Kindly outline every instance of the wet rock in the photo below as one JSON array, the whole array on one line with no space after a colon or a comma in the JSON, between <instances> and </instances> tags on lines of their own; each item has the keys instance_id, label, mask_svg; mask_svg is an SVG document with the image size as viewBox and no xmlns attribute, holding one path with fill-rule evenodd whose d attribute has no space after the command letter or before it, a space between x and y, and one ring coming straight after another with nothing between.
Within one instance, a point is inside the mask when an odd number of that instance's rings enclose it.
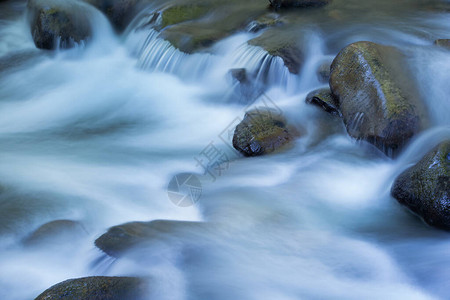
<instances>
[{"instance_id":1,"label":"wet rock","mask_svg":"<svg viewBox=\"0 0 450 300\"><path fill-rule=\"evenodd\" d=\"M161 12L161 24L157 29L161 32L160 36L171 43L174 47L185 53L192 53L206 50L216 43L216 42L225 38L240 30L244 30L249 23L267 12L264 3L257 1L250 1L243 3L240 1L213 1L207 2L193 0L188 5L184 4L172 5Z\"/></svg>"},{"instance_id":2,"label":"wet rock","mask_svg":"<svg viewBox=\"0 0 450 300\"><path fill-rule=\"evenodd\" d=\"M434 44L438 46L446 48L450 50L450 39L438 39L436 40L435 40Z\"/></svg>"},{"instance_id":3,"label":"wet rock","mask_svg":"<svg viewBox=\"0 0 450 300\"><path fill-rule=\"evenodd\" d=\"M266 28L275 26L280 25L283 23L280 19L280 15L273 13L269 13L271 14L267 14L260 17L254 21L250 22L250 23L247 27L248 31L251 32L257 32Z\"/></svg>"},{"instance_id":4,"label":"wet rock","mask_svg":"<svg viewBox=\"0 0 450 300\"><path fill-rule=\"evenodd\" d=\"M131 299L135 300L144 299L148 292L149 291L148 284L144 279L133 277L118 277L92 276L94 277L89 277L74 279L70 279L57 284L44 291L34 300L47 300L54 299L77 300L82 299L115 300Z\"/></svg>"},{"instance_id":5,"label":"wet rock","mask_svg":"<svg viewBox=\"0 0 450 300\"><path fill-rule=\"evenodd\" d=\"M24 245L29 246L34 246L38 245L49 246L49 244L58 244L62 242L68 242L73 241L81 237L86 236L87 232L81 223L77 221L69 220L55 220L42 225L31 234L24 240Z\"/></svg>"},{"instance_id":6,"label":"wet rock","mask_svg":"<svg viewBox=\"0 0 450 300\"><path fill-rule=\"evenodd\" d=\"M319 67L316 72L319 82L324 83L328 83L330 78L330 69L332 61L333 60L324 60L324 61L320 63Z\"/></svg>"},{"instance_id":7,"label":"wet rock","mask_svg":"<svg viewBox=\"0 0 450 300\"><path fill-rule=\"evenodd\" d=\"M256 156L271 153L283 147L293 140L293 135L292 130L288 128L284 117L280 115L280 113L271 109L259 108L247 112L242 122L238 124L235 130L233 138L233 147L246 156Z\"/></svg>"},{"instance_id":8,"label":"wet rock","mask_svg":"<svg viewBox=\"0 0 450 300\"><path fill-rule=\"evenodd\" d=\"M129 24L138 13L147 5L152 2L148 0L83 0L94 6L106 15L115 29L118 31L123 31Z\"/></svg>"},{"instance_id":9,"label":"wet rock","mask_svg":"<svg viewBox=\"0 0 450 300\"><path fill-rule=\"evenodd\" d=\"M74 0L59 1L55 0L29 0L27 6L27 15L30 25L32 36L36 46L42 49L69 48L73 46L89 39L91 35L92 31L90 20L91 13L90 8L87 4Z\"/></svg>"},{"instance_id":10,"label":"wet rock","mask_svg":"<svg viewBox=\"0 0 450 300\"><path fill-rule=\"evenodd\" d=\"M119 257L138 246L142 246L162 239L168 239L177 238L183 235L183 232L205 228L205 223L196 222L161 220L154 220L156 221L144 222L131 222L111 227L105 234L96 239L95 244L97 247L107 254L113 257Z\"/></svg>"},{"instance_id":11,"label":"wet rock","mask_svg":"<svg viewBox=\"0 0 450 300\"><path fill-rule=\"evenodd\" d=\"M397 177L391 190L392 196L415 213L422 217L425 222L433 226L444 229L450 230L450 140L446 140L433 149L415 165L409 168Z\"/></svg>"},{"instance_id":12,"label":"wet rock","mask_svg":"<svg viewBox=\"0 0 450 300\"><path fill-rule=\"evenodd\" d=\"M410 77L404 55L395 48L381 45L370 42L358 42L345 47L334 60L331 67L330 85L332 92L336 99L349 135L357 139L363 139L370 142L390 156L396 156L411 138L427 126L427 112L416 88L414 80Z\"/></svg>"},{"instance_id":13,"label":"wet rock","mask_svg":"<svg viewBox=\"0 0 450 300\"><path fill-rule=\"evenodd\" d=\"M279 9L280 8L299 8L314 7L318 7L323 6L329 3L331 1L329 0L269 0L270 4L273 8Z\"/></svg>"},{"instance_id":14,"label":"wet rock","mask_svg":"<svg viewBox=\"0 0 450 300\"><path fill-rule=\"evenodd\" d=\"M312 104L322 108L325 111L334 115L340 115L340 112L337 106L335 97L334 97L329 88L324 88L322 89L314 90L308 94L305 101L310 104Z\"/></svg>"},{"instance_id":15,"label":"wet rock","mask_svg":"<svg viewBox=\"0 0 450 300\"><path fill-rule=\"evenodd\" d=\"M272 30L268 30L258 37L248 41L249 45L261 47L271 55L279 57L283 60L284 64L289 70L292 74L298 74L303 63L303 54L299 45L298 40L297 33L279 29L274 29Z\"/></svg>"}]
</instances>

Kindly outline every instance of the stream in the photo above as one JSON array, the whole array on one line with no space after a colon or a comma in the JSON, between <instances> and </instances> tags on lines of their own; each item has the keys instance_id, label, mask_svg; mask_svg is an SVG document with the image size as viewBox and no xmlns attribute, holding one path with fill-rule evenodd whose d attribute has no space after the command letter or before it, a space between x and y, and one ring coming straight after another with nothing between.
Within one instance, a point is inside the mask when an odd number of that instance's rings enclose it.
<instances>
[{"instance_id":1,"label":"stream","mask_svg":"<svg viewBox=\"0 0 450 300\"><path fill-rule=\"evenodd\" d=\"M395 177L418 160L441 140L450 137L450 51L433 46L434 39L450 37L450 1L355 1L340 1L344 13L336 24L315 12L308 15L307 26L296 29L302 42L305 62L297 75L290 73L281 60L245 43L262 33L242 30L214 44L208 51L189 54L181 52L159 37L154 28L144 26L140 15L122 34L117 34L99 10L93 12L94 31L91 43L64 50L44 51L35 47L25 15L26 1L0 1L0 299L33 299L47 288L66 279L97 275L114 276L141 276L153 278L150 299L172 300L349 299L450 299L450 233L427 226L389 195ZM365 40L395 46L409 53L409 62L430 113L432 126L414 138L398 158L391 159L369 144L349 137L341 120L305 103L305 96L314 89L328 86L317 79L316 71L324 60L331 61L343 47L353 42ZM189 233L189 258L183 257L178 245L157 245L143 258L106 259L93 242L110 227L127 222L161 219L219 223L221 228ZM245 158L232 148L232 131L250 107L267 106L279 112L302 133L286 151L265 156ZM68 237L63 244L34 247L25 246L23 240L44 223L62 219L81 222L84 233L76 237ZM175 203L167 187L176 174L194 174L200 184L195 203ZM261 76L262 88L242 93L228 71L234 68L246 68ZM205 169L199 162L208 150L220 153L226 160L219 170Z\"/></svg>"}]
</instances>

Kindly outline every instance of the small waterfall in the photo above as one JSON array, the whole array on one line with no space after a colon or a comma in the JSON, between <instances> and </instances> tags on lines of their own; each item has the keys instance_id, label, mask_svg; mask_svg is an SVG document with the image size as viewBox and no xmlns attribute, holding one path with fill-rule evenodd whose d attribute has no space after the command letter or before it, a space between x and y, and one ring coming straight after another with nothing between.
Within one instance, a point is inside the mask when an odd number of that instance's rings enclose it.
<instances>
[{"instance_id":1,"label":"small waterfall","mask_svg":"<svg viewBox=\"0 0 450 300\"><path fill-rule=\"evenodd\" d=\"M138 55L138 66L145 70L176 74L183 78L198 79L208 73L206 70L211 66L212 54L199 53L193 54L187 54L177 49L168 42L160 38L158 32L150 28L150 31L140 47L140 51Z\"/></svg>"},{"instance_id":2,"label":"small waterfall","mask_svg":"<svg viewBox=\"0 0 450 300\"><path fill-rule=\"evenodd\" d=\"M297 90L298 82L298 76L290 73L288 69L284 64L283 60L279 57L270 55L267 51L259 47L252 46L245 43L235 50L233 57L233 68L246 68L255 81L264 85L270 84L272 86L284 87L289 92L293 92Z\"/></svg>"}]
</instances>

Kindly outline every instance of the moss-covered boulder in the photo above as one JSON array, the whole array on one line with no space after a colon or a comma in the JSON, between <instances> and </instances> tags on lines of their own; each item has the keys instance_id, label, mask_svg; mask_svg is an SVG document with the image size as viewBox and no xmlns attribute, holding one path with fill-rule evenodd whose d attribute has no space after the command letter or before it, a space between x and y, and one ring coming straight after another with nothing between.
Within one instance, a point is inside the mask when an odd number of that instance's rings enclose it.
<instances>
[{"instance_id":1,"label":"moss-covered boulder","mask_svg":"<svg viewBox=\"0 0 450 300\"><path fill-rule=\"evenodd\" d=\"M245 2L239 1L212 0L208 1L200 0L193 0L188 3L173 4L165 8L160 12L161 22L156 28L161 32L160 36L171 43L175 47L181 51L187 53L192 53L205 50L211 47L216 42L229 36L238 31L246 28L249 24L260 16L267 13L266 5L262 2L257 0L250 0Z\"/></svg>"},{"instance_id":2,"label":"moss-covered boulder","mask_svg":"<svg viewBox=\"0 0 450 300\"><path fill-rule=\"evenodd\" d=\"M324 88L316 90L315 90L311 92L307 95L305 100L308 104L312 104L316 106L320 107L327 112L332 114L335 115L340 115L340 112L337 106L335 97L334 97L329 88Z\"/></svg>"},{"instance_id":3,"label":"moss-covered boulder","mask_svg":"<svg viewBox=\"0 0 450 300\"><path fill-rule=\"evenodd\" d=\"M450 39L438 39L436 40L435 40L434 44L438 46L446 48L450 50Z\"/></svg>"},{"instance_id":4,"label":"moss-covered boulder","mask_svg":"<svg viewBox=\"0 0 450 300\"><path fill-rule=\"evenodd\" d=\"M329 3L331 0L269 0L271 7L278 9L281 8L297 8L316 7L320 7L325 5Z\"/></svg>"},{"instance_id":5,"label":"moss-covered boulder","mask_svg":"<svg viewBox=\"0 0 450 300\"><path fill-rule=\"evenodd\" d=\"M67 0L63 1L53 0L29 0L27 6L27 15L30 25L32 36L36 46L42 49L69 48L73 46L89 39L92 33L92 27L90 18L92 12L90 6L84 3L76 0Z\"/></svg>"},{"instance_id":6,"label":"moss-covered boulder","mask_svg":"<svg viewBox=\"0 0 450 300\"><path fill-rule=\"evenodd\" d=\"M140 11L147 5L152 2L150 0L83 0L94 6L106 15L109 20L113 26L117 31L123 31Z\"/></svg>"},{"instance_id":7,"label":"moss-covered boulder","mask_svg":"<svg viewBox=\"0 0 450 300\"><path fill-rule=\"evenodd\" d=\"M404 55L396 48L377 44L370 42L357 42L346 47L338 54L331 65L330 86L333 94L336 98L348 132L354 138L367 140L390 156L395 156L411 138L427 126L427 115L425 106L416 87L415 81L411 78Z\"/></svg>"},{"instance_id":8,"label":"moss-covered boulder","mask_svg":"<svg viewBox=\"0 0 450 300\"><path fill-rule=\"evenodd\" d=\"M44 246L55 245L59 245L63 242L72 242L79 238L87 235L86 230L80 222L71 220L55 220L42 225L34 231L27 237L23 241L25 246L35 246L40 245Z\"/></svg>"},{"instance_id":9,"label":"moss-covered boulder","mask_svg":"<svg viewBox=\"0 0 450 300\"><path fill-rule=\"evenodd\" d=\"M89 277L74 279L70 279L57 284L44 291L34 300L52 300L56 299L73 300L87 299L94 300L115 300L134 299L132 300L146 299L145 297L149 292L148 284L144 279L133 277L116 277L95 276Z\"/></svg>"},{"instance_id":10,"label":"moss-covered boulder","mask_svg":"<svg viewBox=\"0 0 450 300\"><path fill-rule=\"evenodd\" d=\"M300 45L297 30L290 30L283 28L272 28L266 31L260 36L248 41L249 45L261 47L271 55L273 56L280 57L290 72L294 74L299 74L303 61L303 54Z\"/></svg>"},{"instance_id":11,"label":"moss-covered boulder","mask_svg":"<svg viewBox=\"0 0 450 300\"><path fill-rule=\"evenodd\" d=\"M392 196L422 218L426 223L439 228L450 230L450 140L446 140L433 149L415 165L409 168L397 177L392 187L391 192Z\"/></svg>"},{"instance_id":12,"label":"moss-covered boulder","mask_svg":"<svg viewBox=\"0 0 450 300\"><path fill-rule=\"evenodd\" d=\"M205 227L205 223L197 222L163 220L162 220L154 220L156 221L144 222L131 222L111 227L107 232L96 239L95 244L97 247L110 256L115 257L123 256L127 252L139 246L143 246L161 239L165 240L169 239L178 238L188 231L197 230Z\"/></svg>"},{"instance_id":13,"label":"moss-covered boulder","mask_svg":"<svg viewBox=\"0 0 450 300\"><path fill-rule=\"evenodd\" d=\"M256 156L271 153L281 148L286 145L294 139L293 129L288 128L285 118L278 112L272 109L258 108L247 112L242 122L237 125L233 137L233 144L234 148L246 156Z\"/></svg>"}]
</instances>

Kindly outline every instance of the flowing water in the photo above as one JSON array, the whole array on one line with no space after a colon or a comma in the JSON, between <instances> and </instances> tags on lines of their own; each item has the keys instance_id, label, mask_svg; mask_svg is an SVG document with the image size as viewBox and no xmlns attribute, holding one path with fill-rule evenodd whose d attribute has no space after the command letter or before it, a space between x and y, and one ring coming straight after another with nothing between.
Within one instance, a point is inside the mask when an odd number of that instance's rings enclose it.
<instances>
[{"instance_id":1,"label":"flowing water","mask_svg":"<svg viewBox=\"0 0 450 300\"><path fill-rule=\"evenodd\" d=\"M450 38L450 1L341 1L343 7L336 22L311 13L307 25L298 31L304 45L305 63L298 75L290 74L281 59L268 56L262 49L245 45L247 41L260 33L240 32L214 45L208 53L184 54L159 38L154 30L133 25L122 35L115 34L104 16L93 12L94 36L90 44L54 52L39 51L34 46L24 14L24 1L5 1L0 6L0 299L32 299L51 285L66 279L94 275L124 275L153 277L151 299L247 299L450 299L450 234L425 226L390 197L389 190L396 175L416 161L442 139L450 137L450 52L431 45L436 38ZM433 126L415 138L399 158L391 161L370 145L349 139L341 121L303 102L307 93L322 86L314 73L322 61L332 59L342 47L360 39L398 46L410 54L410 64L429 109ZM183 259L177 246L157 246L139 260L126 259L99 261L102 254L92 242L111 226L131 221L148 221L156 219L208 221L221 224L220 229L203 232L189 232L190 259ZM275 107L302 133L291 148L282 153L256 158L241 158L231 148L229 132L250 106ZM26 247L22 241L41 224L58 219L79 220L87 233L60 246ZM199 202L189 207L178 207L168 199L167 186L173 175L185 172L197 173L203 186ZM208 146L226 155L230 160L213 179L196 161ZM259 84L244 98L228 73L231 68L246 68L255 74Z\"/></svg>"}]
</instances>

